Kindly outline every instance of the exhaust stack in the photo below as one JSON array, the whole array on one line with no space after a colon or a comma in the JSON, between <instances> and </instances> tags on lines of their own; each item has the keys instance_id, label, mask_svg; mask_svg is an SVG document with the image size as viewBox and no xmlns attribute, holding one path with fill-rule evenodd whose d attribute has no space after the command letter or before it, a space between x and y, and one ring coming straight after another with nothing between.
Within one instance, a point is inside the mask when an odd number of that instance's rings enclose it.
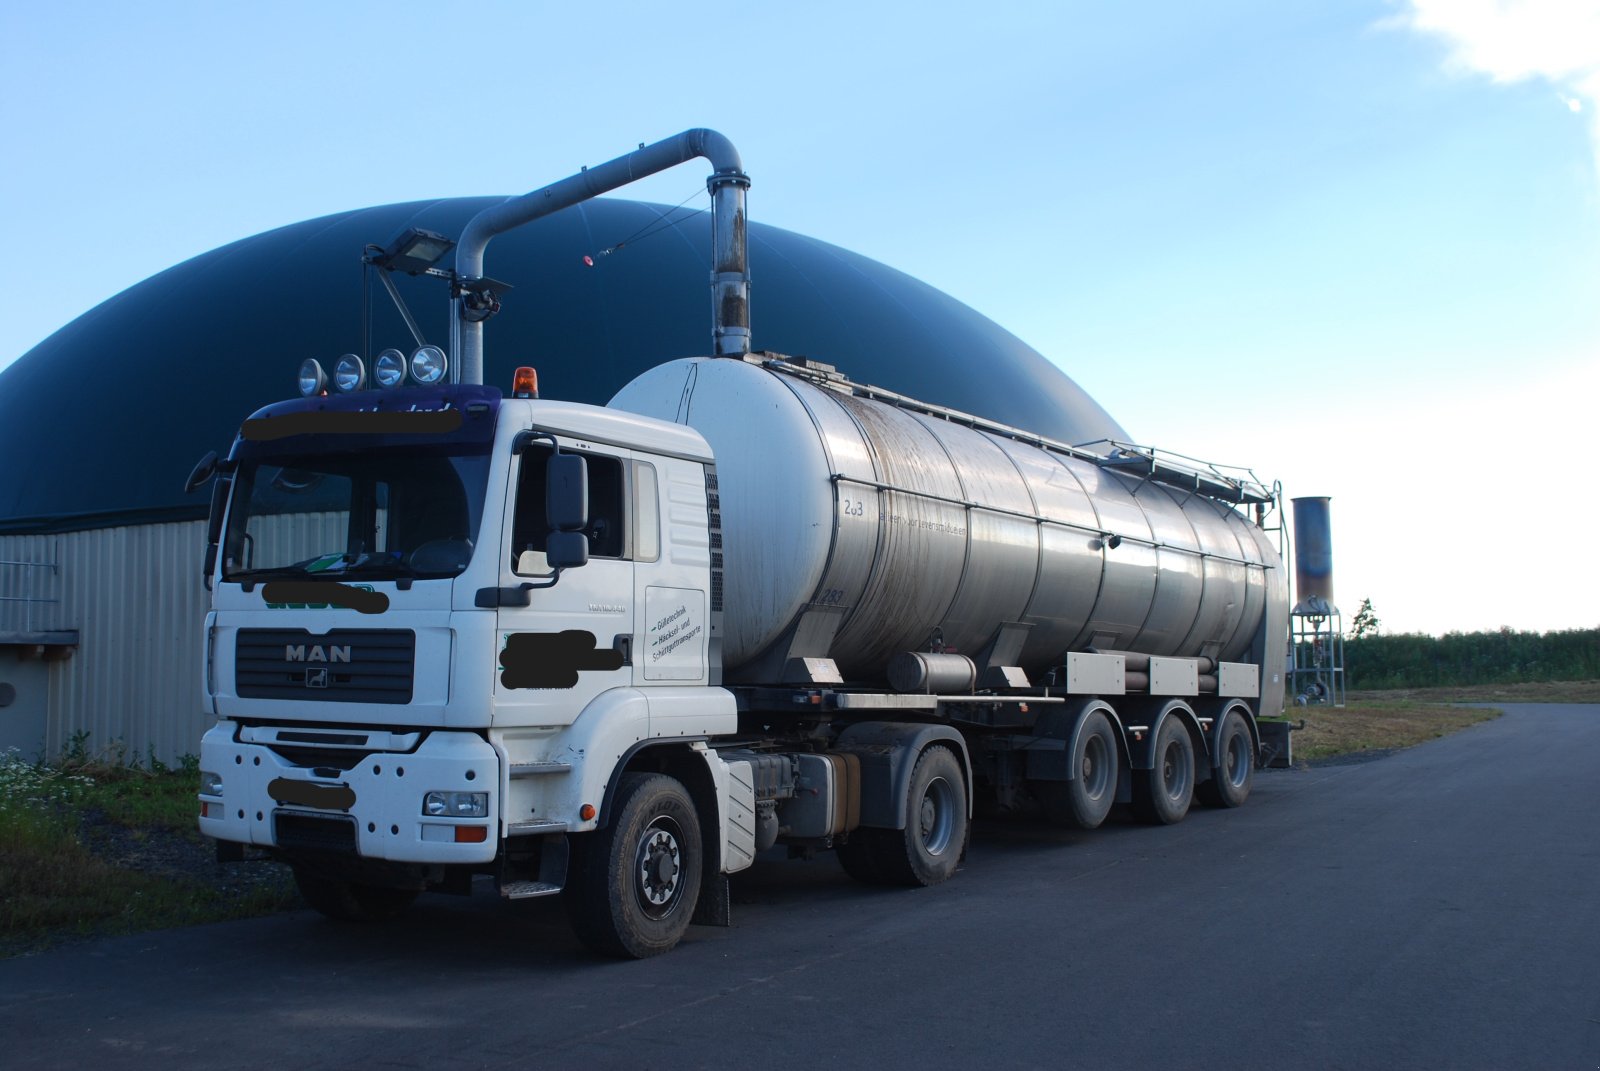
<instances>
[{"instance_id":1,"label":"exhaust stack","mask_svg":"<svg viewBox=\"0 0 1600 1071\"><path fill-rule=\"evenodd\" d=\"M498 307L482 270L487 243L496 235L700 156L715 168L707 183L712 196L712 250L713 355L738 356L750 352L749 279L746 239L745 192L749 186L738 152L727 138L713 130L696 127L534 191L487 208L470 219L455 248L456 277L451 326L452 368L460 383L483 382L483 323Z\"/></svg>"}]
</instances>

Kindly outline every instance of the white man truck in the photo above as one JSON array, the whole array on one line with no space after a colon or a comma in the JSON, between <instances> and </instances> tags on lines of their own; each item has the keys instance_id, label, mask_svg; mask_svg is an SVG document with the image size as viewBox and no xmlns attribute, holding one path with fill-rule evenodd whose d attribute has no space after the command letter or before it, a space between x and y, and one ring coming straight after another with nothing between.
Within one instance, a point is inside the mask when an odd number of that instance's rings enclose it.
<instances>
[{"instance_id":1,"label":"white man truck","mask_svg":"<svg viewBox=\"0 0 1600 1071\"><path fill-rule=\"evenodd\" d=\"M562 894L581 940L602 953L638 957L670 950L691 922L728 923L728 877L777 844L798 855L834 850L850 876L870 883L932 885L950 877L965 853L974 801L1040 808L1048 819L1091 829L1121 800L1151 822L1178 822L1196 796L1221 807L1243 803L1263 749L1261 717L1279 712L1287 601L1281 560L1262 524L1276 498L1255 479L1120 444L1082 449L853 382L825 364L748 351L742 172L724 139L693 130L505 205L499 219L469 224L449 277L457 327L451 358L430 347L368 390L363 363L342 364L332 392L318 367L303 375L303 398L268 406L247 419L226 461L206 461L191 482L216 474L206 573L214 595L205 630L205 696L218 721L201 743L200 827L229 859L254 849L289 863L309 904L342 920L394 916L421 891L469 892L475 875L490 875L511 899ZM497 304L480 267L487 235L694 154L712 158L718 221L714 357L673 361L640 375L604 407L541 399L524 369L509 394L479 383L481 323Z\"/></svg>"}]
</instances>

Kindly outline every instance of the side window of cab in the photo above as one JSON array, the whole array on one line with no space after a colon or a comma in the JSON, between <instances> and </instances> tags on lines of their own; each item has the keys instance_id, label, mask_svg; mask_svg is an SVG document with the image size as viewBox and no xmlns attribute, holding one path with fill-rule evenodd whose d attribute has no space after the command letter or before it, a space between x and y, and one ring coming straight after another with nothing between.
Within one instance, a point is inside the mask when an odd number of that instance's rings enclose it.
<instances>
[{"instance_id":1,"label":"side window of cab","mask_svg":"<svg viewBox=\"0 0 1600 1071\"><path fill-rule=\"evenodd\" d=\"M590 558L622 559L630 556L625 470L622 459L599 454L580 452L586 461L589 497L589 523L582 533L588 538ZM512 571L519 575L538 575L548 571L545 559L545 542L550 530L546 509L546 469L552 450L546 445L532 445L521 454L516 496L511 548Z\"/></svg>"}]
</instances>

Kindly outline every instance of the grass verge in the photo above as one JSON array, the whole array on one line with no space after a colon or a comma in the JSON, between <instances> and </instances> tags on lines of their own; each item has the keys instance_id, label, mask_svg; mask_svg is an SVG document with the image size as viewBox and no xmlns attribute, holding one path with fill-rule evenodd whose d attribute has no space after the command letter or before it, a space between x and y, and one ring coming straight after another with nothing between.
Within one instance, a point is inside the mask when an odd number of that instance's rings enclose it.
<instances>
[{"instance_id":1,"label":"grass verge","mask_svg":"<svg viewBox=\"0 0 1600 1071\"><path fill-rule=\"evenodd\" d=\"M274 866L246 876L224 873L195 824L195 773L189 770L152 772L110 763L72 763L63 768L24 762L12 753L0 755L0 957L35 951L74 937L121 934L269 913L297 902L292 882Z\"/></svg>"},{"instance_id":2,"label":"grass verge","mask_svg":"<svg viewBox=\"0 0 1600 1071\"><path fill-rule=\"evenodd\" d=\"M1417 701L1438 703L1485 702L1526 703L1600 703L1600 680L1585 681L1559 681L1372 691L1351 691L1350 699L1357 702L1380 701Z\"/></svg>"},{"instance_id":3,"label":"grass verge","mask_svg":"<svg viewBox=\"0 0 1600 1071\"><path fill-rule=\"evenodd\" d=\"M1295 707L1284 720L1305 726L1294 733L1293 752L1297 761L1311 762L1371 752L1385 752L1413 746L1497 717L1501 710L1463 707L1455 704L1470 703L1600 703L1600 680L1440 687L1350 692L1345 708Z\"/></svg>"},{"instance_id":4,"label":"grass verge","mask_svg":"<svg viewBox=\"0 0 1600 1071\"><path fill-rule=\"evenodd\" d=\"M1457 706L1424 700L1352 698L1344 708L1313 707L1299 708L1287 719L1296 724L1305 723L1293 733L1293 757L1299 762L1311 762L1366 752L1388 752L1442 737L1500 715L1500 710Z\"/></svg>"}]
</instances>

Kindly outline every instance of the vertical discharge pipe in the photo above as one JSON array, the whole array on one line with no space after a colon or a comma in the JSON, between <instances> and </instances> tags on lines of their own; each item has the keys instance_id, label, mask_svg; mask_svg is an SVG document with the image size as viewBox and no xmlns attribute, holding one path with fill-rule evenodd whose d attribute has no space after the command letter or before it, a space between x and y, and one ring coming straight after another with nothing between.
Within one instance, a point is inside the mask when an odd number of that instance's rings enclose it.
<instances>
[{"instance_id":1,"label":"vertical discharge pipe","mask_svg":"<svg viewBox=\"0 0 1600 1071\"><path fill-rule=\"evenodd\" d=\"M1296 601L1293 613L1326 615L1337 609L1334 602L1329 497L1301 497L1292 499L1295 539Z\"/></svg>"},{"instance_id":2,"label":"vertical discharge pipe","mask_svg":"<svg viewBox=\"0 0 1600 1071\"><path fill-rule=\"evenodd\" d=\"M697 157L709 160L715 170L706 182L713 198L712 272L713 352L715 356L738 356L750 351L749 282L745 219L745 192L749 186L738 152L726 137L713 130L696 127L524 195L508 199L475 215L465 227L455 249L456 295L452 320L452 362L461 383L482 383L483 364L483 316L466 317L475 284L482 280L486 246L494 236Z\"/></svg>"}]
</instances>

